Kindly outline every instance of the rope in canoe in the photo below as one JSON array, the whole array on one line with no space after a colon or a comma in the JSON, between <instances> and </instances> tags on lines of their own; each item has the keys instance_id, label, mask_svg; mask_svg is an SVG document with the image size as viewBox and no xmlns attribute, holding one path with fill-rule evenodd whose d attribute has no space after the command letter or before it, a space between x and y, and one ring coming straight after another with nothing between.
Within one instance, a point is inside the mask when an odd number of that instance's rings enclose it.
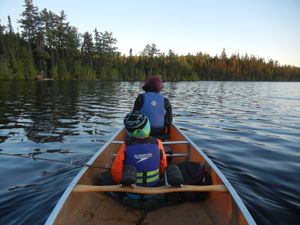
<instances>
[{"instance_id":1,"label":"rope in canoe","mask_svg":"<svg viewBox=\"0 0 300 225\"><path fill-rule=\"evenodd\" d=\"M85 163L80 162L80 160L76 160L76 161L73 160L69 161L54 159L39 157L38 157L33 154L13 154L0 152L0 155L7 156L15 157L26 158L34 160L39 160L53 162L61 163L78 166L84 166L96 168L109 169L110 167L109 165L103 166L92 165Z\"/></svg>"},{"instance_id":2,"label":"rope in canoe","mask_svg":"<svg viewBox=\"0 0 300 225\"><path fill-rule=\"evenodd\" d=\"M85 166L89 167L105 169L109 169L111 165L107 164L104 166L90 165L90 164L79 162L82 160L78 160L74 161L75 160L67 161L61 160L48 158L38 157L33 154L34 153L24 154L12 154L8 153L0 152L0 155L13 157L26 158L34 160L39 160L52 162L61 163L78 166ZM166 141L168 142L163 142L164 145L181 144L188 144L188 142L186 141ZM180 154L165 154L169 157L178 157L187 156L187 154L182 154L178 153ZM123 141L112 141L111 145L112 144L121 144L125 142ZM114 158L116 154L112 154L112 158Z\"/></svg>"}]
</instances>

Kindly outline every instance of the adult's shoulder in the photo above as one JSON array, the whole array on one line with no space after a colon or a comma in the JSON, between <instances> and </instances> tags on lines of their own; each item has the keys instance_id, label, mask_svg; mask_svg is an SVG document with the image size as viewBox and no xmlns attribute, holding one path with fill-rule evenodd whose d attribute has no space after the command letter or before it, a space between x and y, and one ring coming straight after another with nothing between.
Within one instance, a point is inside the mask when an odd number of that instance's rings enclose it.
<instances>
[{"instance_id":1,"label":"adult's shoulder","mask_svg":"<svg viewBox=\"0 0 300 225\"><path fill-rule=\"evenodd\" d=\"M139 98L143 99L143 93L139 93L137 97L137 99L141 99Z\"/></svg>"},{"instance_id":2,"label":"adult's shoulder","mask_svg":"<svg viewBox=\"0 0 300 225\"><path fill-rule=\"evenodd\" d=\"M137 111L140 110L143 104L143 98L144 100L143 95L144 94L138 94L137 98L136 99L134 104L133 111Z\"/></svg>"},{"instance_id":3,"label":"adult's shoulder","mask_svg":"<svg viewBox=\"0 0 300 225\"><path fill-rule=\"evenodd\" d=\"M164 103L165 107L170 107L171 105L171 104L168 98L166 97L164 97Z\"/></svg>"},{"instance_id":4,"label":"adult's shoulder","mask_svg":"<svg viewBox=\"0 0 300 225\"><path fill-rule=\"evenodd\" d=\"M159 143L160 140L151 136L150 135L148 139L149 143L155 143L155 144Z\"/></svg>"},{"instance_id":5,"label":"adult's shoulder","mask_svg":"<svg viewBox=\"0 0 300 225\"><path fill-rule=\"evenodd\" d=\"M164 97L164 100L168 102L170 102L168 98L166 97Z\"/></svg>"}]
</instances>

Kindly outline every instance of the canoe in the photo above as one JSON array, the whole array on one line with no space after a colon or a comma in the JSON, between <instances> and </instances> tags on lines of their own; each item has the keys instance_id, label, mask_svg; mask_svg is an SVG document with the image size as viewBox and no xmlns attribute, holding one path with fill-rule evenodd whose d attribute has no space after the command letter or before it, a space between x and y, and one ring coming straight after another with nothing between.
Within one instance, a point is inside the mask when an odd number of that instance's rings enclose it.
<instances>
[{"instance_id":1,"label":"canoe","mask_svg":"<svg viewBox=\"0 0 300 225\"><path fill-rule=\"evenodd\" d=\"M124 191L124 187L117 185L110 186L103 189L106 186L96 186L96 179L97 175L103 172L112 165L113 159L120 146L126 136L124 128L120 129L102 148L97 151L87 164L93 166L84 166L65 191L47 220L45 225L64 225L68 224L77 225L107 224L112 225L131 225L135 224L160 225L170 224L174 225L178 225L182 224L187 225L201 224L212 225L254 225L256 224L246 207L232 186L221 172L216 166L199 147L182 132L176 125L172 125L171 130L171 139L162 143L165 145L169 145L173 152L172 164L177 164L186 160L206 163L209 172L212 178L212 185L203 187L208 193L208 197L204 201L194 202L186 202L174 205L160 207L154 211L146 212L141 210L128 207L110 197L104 191L114 190L115 191ZM175 188L169 187L144 188L140 187L126 187L128 191L143 193L152 190L156 193L170 192L175 191L190 191L190 188L197 188L202 186L187 186L189 185Z\"/></svg>"}]
</instances>

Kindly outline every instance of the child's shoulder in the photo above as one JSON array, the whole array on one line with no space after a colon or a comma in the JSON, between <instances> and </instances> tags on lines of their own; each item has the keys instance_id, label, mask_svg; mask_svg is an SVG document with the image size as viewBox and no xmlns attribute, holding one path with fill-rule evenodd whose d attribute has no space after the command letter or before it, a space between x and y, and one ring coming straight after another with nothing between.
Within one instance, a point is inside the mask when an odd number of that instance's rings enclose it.
<instances>
[{"instance_id":1,"label":"child's shoulder","mask_svg":"<svg viewBox=\"0 0 300 225\"><path fill-rule=\"evenodd\" d=\"M127 137L126 141L125 142L125 143L129 144L127 143L134 144L156 144L158 143L158 139L157 139L153 137L150 136L146 138L141 138Z\"/></svg>"}]
</instances>

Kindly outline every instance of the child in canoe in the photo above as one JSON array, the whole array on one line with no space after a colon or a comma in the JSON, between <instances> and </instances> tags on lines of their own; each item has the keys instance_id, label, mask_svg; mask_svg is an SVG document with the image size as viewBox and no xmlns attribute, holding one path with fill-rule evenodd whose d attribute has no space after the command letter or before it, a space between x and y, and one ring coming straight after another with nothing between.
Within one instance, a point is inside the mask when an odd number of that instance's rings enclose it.
<instances>
[{"instance_id":1,"label":"child in canoe","mask_svg":"<svg viewBox=\"0 0 300 225\"><path fill-rule=\"evenodd\" d=\"M150 187L158 186L160 183L160 178L163 174L167 166L167 161L163 146L161 141L150 136L150 122L146 116L138 112L132 112L125 116L124 123L128 136L127 140L121 146L113 163L111 171L112 176L115 183L120 183L122 178L123 168L127 165L133 165L136 170L136 185ZM143 195L126 193L123 203L132 207L141 208L147 211L154 209L162 202L163 198L159 195Z\"/></svg>"}]
</instances>

